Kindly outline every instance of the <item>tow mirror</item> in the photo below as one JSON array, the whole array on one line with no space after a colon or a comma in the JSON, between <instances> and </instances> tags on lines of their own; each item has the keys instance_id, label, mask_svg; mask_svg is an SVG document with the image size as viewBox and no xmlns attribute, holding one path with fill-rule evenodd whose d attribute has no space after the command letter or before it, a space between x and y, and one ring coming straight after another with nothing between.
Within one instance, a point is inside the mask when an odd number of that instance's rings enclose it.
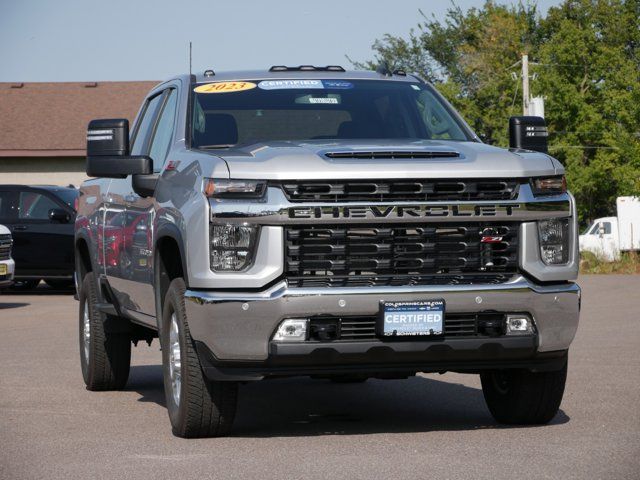
<instances>
[{"instance_id":1,"label":"tow mirror","mask_svg":"<svg viewBox=\"0 0 640 480\"><path fill-rule=\"evenodd\" d=\"M92 120L89 124L87 134L87 157L86 172L88 176L115 178L125 178L129 175L148 174L153 173L153 166L151 158L147 156L131 156L129 149L129 123L127 119L102 119L100 120Z\"/></svg>"},{"instance_id":2,"label":"tow mirror","mask_svg":"<svg viewBox=\"0 0 640 480\"><path fill-rule=\"evenodd\" d=\"M70 216L68 212L63 209L59 208L54 208L49 210L48 215L49 219L54 222L63 223L68 223L70 220Z\"/></svg>"},{"instance_id":3,"label":"tow mirror","mask_svg":"<svg viewBox=\"0 0 640 480\"><path fill-rule=\"evenodd\" d=\"M531 116L514 116L509 119L509 130L510 148L518 149L531 150L546 153L548 152L548 132L545 120L541 117Z\"/></svg>"}]
</instances>

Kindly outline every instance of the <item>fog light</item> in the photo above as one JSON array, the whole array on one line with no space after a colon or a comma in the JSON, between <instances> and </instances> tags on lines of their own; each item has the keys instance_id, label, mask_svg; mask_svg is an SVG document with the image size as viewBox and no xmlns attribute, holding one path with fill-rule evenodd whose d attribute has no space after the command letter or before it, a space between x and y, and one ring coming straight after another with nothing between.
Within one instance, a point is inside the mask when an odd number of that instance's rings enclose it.
<instances>
[{"instance_id":1,"label":"fog light","mask_svg":"<svg viewBox=\"0 0 640 480\"><path fill-rule=\"evenodd\" d=\"M307 339L307 327L308 321L305 319L287 319L281 323L273 338L274 341L284 342L293 341L303 341Z\"/></svg>"},{"instance_id":2,"label":"fog light","mask_svg":"<svg viewBox=\"0 0 640 480\"><path fill-rule=\"evenodd\" d=\"M533 333L533 321L528 316L520 315L507 315L506 329L507 335L524 335Z\"/></svg>"}]
</instances>

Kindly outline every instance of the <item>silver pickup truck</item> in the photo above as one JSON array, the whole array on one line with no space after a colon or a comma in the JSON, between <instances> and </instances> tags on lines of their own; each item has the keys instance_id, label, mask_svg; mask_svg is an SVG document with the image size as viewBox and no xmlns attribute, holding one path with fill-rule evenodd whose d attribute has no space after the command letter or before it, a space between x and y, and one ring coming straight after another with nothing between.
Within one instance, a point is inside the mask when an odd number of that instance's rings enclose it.
<instances>
[{"instance_id":1,"label":"silver pickup truck","mask_svg":"<svg viewBox=\"0 0 640 480\"><path fill-rule=\"evenodd\" d=\"M238 383L273 377L302 376L337 382L403 378L422 372L456 372L480 374L487 406L498 422L525 424L547 423L558 412L566 379L568 350L578 327L581 289L574 283L578 272L576 207L567 189L562 165L546 153L546 126L540 117L513 117L510 121L511 149L485 145L431 84L403 71L349 72L340 67L276 66L268 70L179 76L156 86L148 94L130 132L127 119L92 120L87 131L87 174L93 178L82 184L76 226L76 274L79 297L79 340L82 371L88 390L122 389L128 378L132 343L160 338L167 408L174 434L185 438L228 434L235 416Z\"/></svg>"}]
</instances>

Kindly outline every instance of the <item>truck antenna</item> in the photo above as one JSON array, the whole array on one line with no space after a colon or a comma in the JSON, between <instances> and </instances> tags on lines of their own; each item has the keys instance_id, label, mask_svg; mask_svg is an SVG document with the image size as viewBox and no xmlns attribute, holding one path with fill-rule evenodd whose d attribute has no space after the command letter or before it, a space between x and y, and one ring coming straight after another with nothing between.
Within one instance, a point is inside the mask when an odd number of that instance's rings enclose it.
<instances>
[{"instance_id":1,"label":"truck antenna","mask_svg":"<svg viewBox=\"0 0 640 480\"><path fill-rule=\"evenodd\" d=\"M191 77L192 71L192 43L190 40L189 45L189 74Z\"/></svg>"}]
</instances>

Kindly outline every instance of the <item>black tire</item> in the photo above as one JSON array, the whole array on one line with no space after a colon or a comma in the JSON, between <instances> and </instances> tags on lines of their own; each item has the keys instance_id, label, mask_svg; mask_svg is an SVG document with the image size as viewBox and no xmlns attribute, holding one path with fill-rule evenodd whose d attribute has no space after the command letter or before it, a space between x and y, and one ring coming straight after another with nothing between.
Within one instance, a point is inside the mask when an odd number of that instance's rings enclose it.
<instances>
[{"instance_id":1,"label":"black tire","mask_svg":"<svg viewBox=\"0 0 640 480\"><path fill-rule=\"evenodd\" d=\"M163 371L166 403L174 435L185 438L193 438L223 436L229 433L235 416L237 401L237 382L209 382L204 376L189 329L184 303L185 283L180 277L171 282L166 295L163 310L161 330L161 340L163 359ZM170 370L170 358L171 352L175 353L171 346L171 326L174 315L177 333L175 337L179 346L180 367L176 370L180 373L180 384L176 390L179 395L176 401Z\"/></svg>"},{"instance_id":2,"label":"black tire","mask_svg":"<svg viewBox=\"0 0 640 480\"><path fill-rule=\"evenodd\" d=\"M50 287L57 290L71 290L74 286L74 281L72 280L47 279L46 279L45 278L45 283Z\"/></svg>"},{"instance_id":3,"label":"black tire","mask_svg":"<svg viewBox=\"0 0 640 480\"><path fill-rule=\"evenodd\" d=\"M96 308L96 304L99 302L97 280L93 272L89 272L84 277L79 294L79 340L82 374L87 389L93 391L119 390L124 388L128 380L131 356L131 342L129 333L110 333L105 331L105 325L106 315ZM88 315L87 327L89 331L88 350L85 350L85 308Z\"/></svg>"},{"instance_id":4,"label":"black tire","mask_svg":"<svg viewBox=\"0 0 640 480\"><path fill-rule=\"evenodd\" d=\"M14 280L14 282L10 288L16 291L26 291L35 289L40 283L40 279L36 279L34 280Z\"/></svg>"},{"instance_id":5,"label":"black tire","mask_svg":"<svg viewBox=\"0 0 640 480\"><path fill-rule=\"evenodd\" d=\"M534 373L526 370L507 370L483 373L481 375L481 380L484 397L491 414L498 422L508 424L545 424L552 420L559 410L565 387L567 372L567 363L561 370L555 371Z\"/></svg>"}]
</instances>

